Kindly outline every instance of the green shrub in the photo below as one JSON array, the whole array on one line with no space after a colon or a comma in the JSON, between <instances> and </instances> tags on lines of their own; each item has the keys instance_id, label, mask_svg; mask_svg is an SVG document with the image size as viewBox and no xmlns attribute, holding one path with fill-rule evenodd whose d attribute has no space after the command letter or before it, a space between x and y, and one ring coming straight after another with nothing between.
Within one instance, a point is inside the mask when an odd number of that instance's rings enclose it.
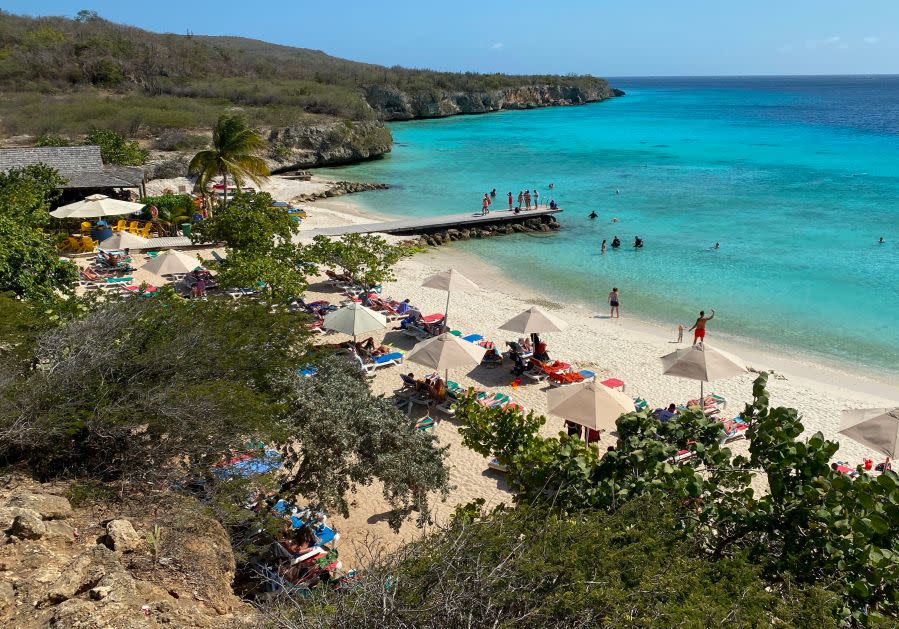
<instances>
[{"instance_id":1,"label":"green shrub","mask_svg":"<svg viewBox=\"0 0 899 629\"><path fill-rule=\"evenodd\" d=\"M100 147L101 155L104 163L109 164L135 166L142 165L147 159L149 152L141 148L136 141L128 140L114 130L94 129L85 137L83 144L88 145L96 145Z\"/></svg>"},{"instance_id":2,"label":"green shrub","mask_svg":"<svg viewBox=\"0 0 899 629\"><path fill-rule=\"evenodd\" d=\"M40 147L58 147L71 146L72 144L69 139L59 135L53 134L44 134L37 137L35 141L35 146Z\"/></svg>"}]
</instances>

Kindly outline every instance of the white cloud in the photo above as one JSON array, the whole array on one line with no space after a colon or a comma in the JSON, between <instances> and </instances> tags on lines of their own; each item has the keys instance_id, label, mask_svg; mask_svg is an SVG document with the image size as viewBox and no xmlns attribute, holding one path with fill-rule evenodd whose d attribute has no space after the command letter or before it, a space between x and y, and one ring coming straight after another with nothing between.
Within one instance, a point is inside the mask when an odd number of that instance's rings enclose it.
<instances>
[{"instance_id":1,"label":"white cloud","mask_svg":"<svg viewBox=\"0 0 899 629\"><path fill-rule=\"evenodd\" d=\"M841 37L839 36L833 36L824 40L824 44L832 45L837 44L841 41Z\"/></svg>"},{"instance_id":2,"label":"white cloud","mask_svg":"<svg viewBox=\"0 0 899 629\"><path fill-rule=\"evenodd\" d=\"M842 48L846 47L846 44L842 43L842 38L836 35L820 40L810 40L806 41L806 47L809 49L816 49L819 47L837 47Z\"/></svg>"},{"instance_id":3,"label":"white cloud","mask_svg":"<svg viewBox=\"0 0 899 629\"><path fill-rule=\"evenodd\" d=\"M873 36L868 36L863 39L863 41L867 44L871 44L871 45L879 43L880 40L879 37Z\"/></svg>"},{"instance_id":4,"label":"white cloud","mask_svg":"<svg viewBox=\"0 0 899 629\"><path fill-rule=\"evenodd\" d=\"M501 42L496 42L498 43L493 43L490 47L491 50L501 50L504 46L505 45Z\"/></svg>"}]
</instances>

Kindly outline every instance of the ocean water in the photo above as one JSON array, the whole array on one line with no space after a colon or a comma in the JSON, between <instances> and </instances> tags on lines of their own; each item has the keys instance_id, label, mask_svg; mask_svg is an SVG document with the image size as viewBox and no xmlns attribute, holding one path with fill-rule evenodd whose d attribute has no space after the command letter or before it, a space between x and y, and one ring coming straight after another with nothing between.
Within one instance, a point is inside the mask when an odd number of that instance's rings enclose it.
<instances>
[{"instance_id":1,"label":"ocean water","mask_svg":"<svg viewBox=\"0 0 899 629\"><path fill-rule=\"evenodd\" d=\"M788 77L716 79L613 79L612 84L628 92L626 97L590 105L391 124L396 144L392 154L378 161L322 172L331 177L389 182L392 189L353 196L367 208L394 215L431 215L479 209L483 193L497 188L496 208L507 208L505 193L538 189L542 203L554 198L565 211L558 217L564 229L549 235L521 235L455 244L550 297L579 300L604 312L606 295L613 285L622 292L622 314L669 324L691 324L700 309L718 309L709 333L754 339L763 347L803 353L899 375L899 77ZM624 247L599 255L600 242L618 235ZM636 234L646 245L637 251L630 247ZM600 218L586 218L592 209Z\"/></svg>"}]
</instances>

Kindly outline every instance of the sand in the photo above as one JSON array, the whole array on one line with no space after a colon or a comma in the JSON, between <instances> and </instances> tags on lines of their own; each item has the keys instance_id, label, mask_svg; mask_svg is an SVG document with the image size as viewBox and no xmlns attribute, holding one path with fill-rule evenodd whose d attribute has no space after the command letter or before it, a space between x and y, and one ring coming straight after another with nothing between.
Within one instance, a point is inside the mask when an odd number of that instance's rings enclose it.
<instances>
[{"instance_id":1,"label":"sand","mask_svg":"<svg viewBox=\"0 0 899 629\"><path fill-rule=\"evenodd\" d=\"M459 268L482 288L478 293L452 295L449 318L450 326L465 333L478 333L502 346L515 335L498 330L500 325L529 306L540 305L568 323L561 333L543 335L552 357L595 371L601 378L614 376L626 382L626 393L646 399L654 408L697 398L699 383L661 375L659 357L676 348L676 322L665 328L633 318L624 310L620 319L608 319L608 312L595 312L581 305L552 302L521 283L510 280L478 259L448 246L423 253L401 262L396 269L397 280L385 284L382 295L402 299L407 297L426 314L444 312L446 293L420 287L424 277L451 267ZM835 459L856 465L865 458L882 459L878 454L837 434L841 409L886 406L899 404L899 386L886 378L854 375L802 357L781 355L759 342L717 339L715 321L710 322L706 343L737 354L752 368L777 372L768 379L771 404L799 408L808 436L818 431L841 444ZM431 414L440 421L434 431L442 445L448 445L452 490L446 502L435 502L435 523L445 522L456 506L482 497L488 506L513 502L502 475L487 469L487 459L463 446L454 420L435 411ZM386 524L387 505L382 497L380 484L376 483L355 493L349 519L332 515L332 523L342 535L341 554L345 567L358 567L364 554L358 546L376 540L381 546L394 547L425 533L409 521L395 534ZM463 384L504 392L530 410L546 415L546 385L524 380L522 386L514 390L508 362L502 368L450 373L450 378ZM386 219L363 210L346 197L339 198L304 205L310 216L301 224L304 229ZM708 389L727 398L727 414L736 415L750 399L754 373L709 385ZM374 393L390 395L400 384L400 370L422 376L429 370L410 363L378 371L371 381ZM296 182L273 177L265 188L277 199L289 201L326 181ZM395 330L373 335L405 352L412 348L415 341ZM321 282L311 284L306 298L340 302L342 296ZM549 416L540 432L549 437L563 430L563 420ZM338 333L317 337L326 342L339 342L349 338ZM735 453L746 453L747 441L737 441L731 447ZM614 442L614 436L604 435L598 447L602 449ZM717 311L719 321L727 316L725 306ZM763 490L761 479L754 485Z\"/></svg>"},{"instance_id":2,"label":"sand","mask_svg":"<svg viewBox=\"0 0 899 629\"><path fill-rule=\"evenodd\" d=\"M539 304L569 324L563 332L544 335L552 358L562 359L578 368L589 368L604 377L614 376L625 381L628 395L645 398L654 408L698 398L698 383L661 375L659 357L687 344L676 345L675 323L668 329L629 317L625 310L621 319L608 319L608 312L595 312L578 305L553 302L501 274L478 259L447 246L403 260L396 269L397 281L384 284L383 295L400 299L408 297L425 314L444 312L446 293L421 287L424 277L454 266L483 288L479 293L452 295L449 316L450 327L466 333L478 333L502 346L516 335L498 329L500 325L529 306ZM776 370L769 380L770 404L799 408L808 436L818 431L841 444L835 459L857 464L867 457L882 461L883 456L837 434L842 409L896 405L899 401L899 388L894 383L841 372L806 359L775 354L757 342L718 342L712 320L706 342L742 357L747 365L758 370ZM435 522L444 522L456 506L481 497L490 506L513 501L502 475L487 469L486 459L462 445L456 421L433 410L432 416L440 420L435 431L442 445L448 445L453 489L447 502L436 504ZM359 490L350 519L333 518L343 538L341 555L349 566L357 554L352 545L373 535L389 547L420 536L423 531L408 522L397 535L382 521L387 509L377 485ZM451 380L509 394L513 400L540 414L546 414L546 386L523 379L523 385L513 390L509 362L499 369L476 368L466 373L450 373ZM709 385L705 388L727 397L727 413L735 416L751 398L753 373ZM373 391L389 395L400 385L400 371L424 375L427 369L409 363L377 372L372 381ZM415 341L397 331L373 335L405 352L412 348ZM339 304L339 294L322 284L312 284L307 299L323 298ZM550 437L563 430L563 420L549 416L540 433ZM746 440L732 443L734 453L747 453ZM328 334L321 338L329 343L347 339L341 334ZM603 449L614 442L613 436L604 435L599 447ZM348 223L366 214L357 208L347 218ZM726 307L718 311L718 318L726 317ZM330 207L330 219L339 208ZM761 478L754 486L763 488ZM353 205L347 199L341 205Z\"/></svg>"}]
</instances>

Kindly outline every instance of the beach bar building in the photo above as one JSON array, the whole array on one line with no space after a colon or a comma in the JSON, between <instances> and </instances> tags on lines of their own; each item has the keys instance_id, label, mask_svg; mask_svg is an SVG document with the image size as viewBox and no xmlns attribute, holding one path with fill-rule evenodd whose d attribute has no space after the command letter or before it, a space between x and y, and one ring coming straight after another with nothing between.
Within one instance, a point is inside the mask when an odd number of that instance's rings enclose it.
<instances>
[{"instance_id":1,"label":"beach bar building","mask_svg":"<svg viewBox=\"0 0 899 629\"><path fill-rule=\"evenodd\" d=\"M123 194L132 191L141 196L145 196L144 173L141 168L107 165L103 164L99 146L73 146L69 147L36 147L0 149L0 172L41 163L56 169L68 182L62 187L63 193L57 203L61 205L96 194L122 198Z\"/></svg>"}]
</instances>

